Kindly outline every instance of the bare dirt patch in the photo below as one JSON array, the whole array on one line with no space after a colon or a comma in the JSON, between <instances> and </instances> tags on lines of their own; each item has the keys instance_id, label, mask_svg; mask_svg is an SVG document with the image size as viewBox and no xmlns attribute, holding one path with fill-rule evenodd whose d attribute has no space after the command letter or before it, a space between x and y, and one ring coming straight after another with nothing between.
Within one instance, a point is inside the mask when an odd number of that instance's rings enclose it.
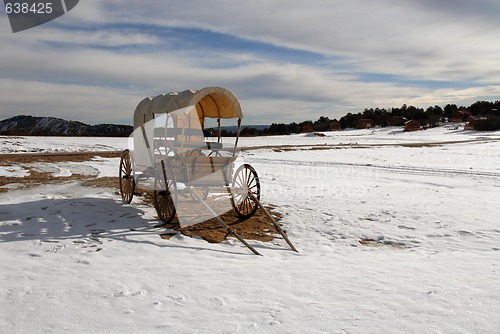
<instances>
[{"instance_id":1,"label":"bare dirt patch","mask_svg":"<svg viewBox=\"0 0 500 334\"><path fill-rule=\"evenodd\" d=\"M379 240L363 238L363 239L358 240L359 243L364 246L377 247L390 247L400 249L404 249L409 247L404 243L402 242L389 241L385 240Z\"/></svg>"},{"instance_id":2,"label":"bare dirt patch","mask_svg":"<svg viewBox=\"0 0 500 334\"><path fill-rule=\"evenodd\" d=\"M105 157L119 157L121 152L80 152L48 153L26 154L4 154L0 155L0 166L10 166L14 164L28 164L38 162L48 163L69 162L81 162L88 161L96 156ZM104 186L99 184L103 182L109 182L109 180L100 180L87 175L73 174L69 176L56 176L49 172L42 172L32 167L24 167L29 171L29 175L22 177L0 177L0 193L9 191L9 185L15 185L15 189L30 189L43 184L57 183L75 180L92 183L93 178L96 186ZM118 181L115 185L118 186Z\"/></svg>"},{"instance_id":3,"label":"bare dirt patch","mask_svg":"<svg viewBox=\"0 0 500 334\"><path fill-rule=\"evenodd\" d=\"M231 210L219 216L222 220L239 234L244 239L256 240L266 242L273 240L279 233L264 212L259 208L252 218L244 219L239 218L235 212ZM224 241L228 235L227 229L223 226L214 218L210 219L198 224L185 227L180 226L176 215L171 223L162 225L160 220L159 225L167 230L159 235L164 239L169 239L176 234L170 232L173 230L186 236L195 237L200 237L211 243L218 243ZM206 215L206 210L203 210L200 205L193 205L193 199L179 198L177 206L185 212L188 207L193 214ZM142 190L136 188L135 195L140 197L144 203L153 206L153 196L151 191ZM281 214L275 210L275 206L271 205L264 206L277 222L282 218Z\"/></svg>"},{"instance_id":4,"label":"bare dirt patch","mask_svg":"<svg viewBox=\"0 0 500 334\"><path fill-rule=\"evenodd\" d=\"M0 177L0 193L4 193L9 191L11 187L8 185L15 185L14 189L30 189L44 184L57 183L76 180L84 180L89 176L77 174L72 174L71 176L63 177L55 176L51 173L47 172L41 172L37 170L32 168L28 168L29 172L29 175L22 177Z\"/></svg>"},{"instance_id":5,"label":"bare dirt patch","mask_svg":"<svg viewBox=\"0 0 500 334\"><path fill-rule=\"evenodd\" d=\"M87 161L91 159L96 156L107 158L120 157L121 152L115 151L96 151L94 152L72 152L50 153L30 153L8 154L1 154L0 156L2 165L13 163L22 163L45 162L80 162Z\"/></svg>"},{"instance_id":6,"label":"bare dirt patch","mask_svg":"<svg viewBox=\"0 0 500 334\"><path fill-rule=\"evenodd\" d=\"M239 234L242 238L267 242L273 240L278 233L275 228L270 222L263 212L259 208L253 217L243 220L231 211L220 216L219 217ZM175 230L187 236L194 237L200 237L211 243L218 243L227 239L228 233L227 229L220 224L216 219L211 219L199 224L186 227L180 227L176 217L171 223L162 227ZM272 207L266 207L276 221L280 220L282 216L278 213L274 211ZM168 239L173 235L169 233L163 233L159 235L164 239Z\"/></svg>"},{"instance_id":7,"label":"bare dirt patch","mask_svg":"<svg viewBox=\"0 0 500 334\"><path fill-rule=\"evenodd\" d=\"M101 177L97 178L93 177L94 178L86 178L82 181L82 185L88 187L93 187L112 188L116 188L115 192L118 193L119 191L119 178L117 177Z\"/></svg>"}]
</instances>

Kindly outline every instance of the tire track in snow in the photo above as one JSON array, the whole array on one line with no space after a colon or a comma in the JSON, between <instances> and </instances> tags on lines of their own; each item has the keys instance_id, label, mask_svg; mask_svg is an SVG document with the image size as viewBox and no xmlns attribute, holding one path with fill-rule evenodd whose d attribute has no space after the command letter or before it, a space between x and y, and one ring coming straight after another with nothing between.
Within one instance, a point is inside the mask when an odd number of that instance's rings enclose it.
<instances>
[{"instance_id":1,"label":"tire track in snow","mask_svg":"<svg viewBox=\"0 0 500 334\"><path fill-rule=\"evenodd\" d=\"M340 162L318 161L308 161L277 159L260 158L257 160L251 162L256 163L266 163L282 165L321 167L344 167L369 168L388 171L389 172L408 175L427 175L453 177L458 175L461 176L470 176L496 179L500 180L500 173L494 172L469 170L465 169L445 168L439 168L403 165L393 166L395 165L383 165L367 163L350 163ZM246 159L251 160L248 156Z\"/></svg>"}]
</instances>

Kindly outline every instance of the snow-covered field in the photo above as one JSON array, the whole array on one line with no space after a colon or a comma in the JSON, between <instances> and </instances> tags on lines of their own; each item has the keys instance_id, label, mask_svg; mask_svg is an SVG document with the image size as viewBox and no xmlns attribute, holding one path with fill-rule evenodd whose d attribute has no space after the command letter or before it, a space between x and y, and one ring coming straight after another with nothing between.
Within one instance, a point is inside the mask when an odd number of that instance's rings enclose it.
<instances>
[{"instance_id":1,"label":"snow-covered field","mask_svg":"<svg viewBox=\"0 0 500 334\"><path fill-rule=\"evenodd\" d=\"M255 167L262 182L262 201L276 205L284 217L281 222L300 253L291 252L281 238L269 243L250 241L264 256L255 256L233 237L218 245L180 235L165 241L158 236L154 209L136 199L129 205L122 204L114 189L84 187L75 181L65 182L63 177L73 173L88 173L96 177L117 175L118 159L95 158L91 161L56 164L38 163L35 167L61 176L61 182L26 190L15 189L0 194L0 257L2 261L0 276L0 327L4 333L26 332L195 333L500 333L500 132L486 133L443 128L407 133L395 128L325 132L326 138L303 135L248 138L241 138L240 147L252 148L242 152L243 159ZM106 138L0 137L0 153L121 150L127 147L127 139ZM23 177L29 173L27 165L0 166L0 176Z\"/></svg>"}]
</instances>

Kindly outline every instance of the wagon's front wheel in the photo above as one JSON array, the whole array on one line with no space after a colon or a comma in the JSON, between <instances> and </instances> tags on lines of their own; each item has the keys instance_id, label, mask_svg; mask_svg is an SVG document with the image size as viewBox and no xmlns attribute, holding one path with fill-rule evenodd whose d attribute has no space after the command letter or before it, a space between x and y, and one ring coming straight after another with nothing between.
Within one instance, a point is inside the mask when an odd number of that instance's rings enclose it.
<instances>
[{"instance_id":1,"label":"wagon's front wheel","mask_svg":"<svg viewBox=\"0 0 500 334\"><path fill-rule=\"evenodd\" d=\"M120 161L119 174L119 181L120 191L121 197L123 202L129 204L132 200L135 187L135 181L133 175L132 165L132 161L130 151L127 149L122 152Z\"/></svg>"},{"instance_id":2,"label":"wagon's front wheel","mask_svg":"<svg viewBox=\"0 0 500 334\"><path fill-rule=\"evenodd\" d=\"M257 203L249 196L250 192L256 199L260 200L260 182L256 171L250 164L242 164L236 171L233 178L231 202L238 216L242 218L248 218L254 215L258 208Z\"/></svg>"},{"instance_id":3,"label":"wagon's front wheel","mask_svg":"<svg viewBox=\"0 0 500 334\"><path fill-rule=\"evenodd\" d=\"M171 222L174 219L176 211L175 203L177 202L177 188L174 175L169 168L165 168L166 181L161 166L157 170L157 174L155 180L155 189L153 194L154 206L157 212L158 216L160 220L167 224Z\"/></svg>"}]
</instances>

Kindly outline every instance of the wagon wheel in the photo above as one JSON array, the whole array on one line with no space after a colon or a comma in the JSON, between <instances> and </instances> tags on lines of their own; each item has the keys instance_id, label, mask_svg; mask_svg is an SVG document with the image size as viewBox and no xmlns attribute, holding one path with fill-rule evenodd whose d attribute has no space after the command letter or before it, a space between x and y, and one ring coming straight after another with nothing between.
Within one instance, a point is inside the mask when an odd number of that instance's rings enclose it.
<instances>
[{"instance_id":1,"label":"wagon wheel","mask_svg":"<svg viewBox=\"0 0 500 334\"><path fill-rule=\"evenodd\" d=\"M254 215L258 208L257 204L248 194L250 193L260 201L260 182L257 173L253 167L247 163L239 167L234 174L232 187L236 189L232 192L231 201L234 208L239 217L244 218L248 218ZM247 194L240 194L246 190L249 190Z\"/></svg>"},{"instance_id":2,"label":"wagon wheel","mask_svg":"<svg viewBox=\"0 0 500 334\"><path fill-rule=\"evenodd\" d=\"M166 184L161 165L157 169L157 174L155 178L155 189L153 194L153 198L154 206L157 212L159 219L168 224L172 221L174 217L176 212L175 203L177 203L177 188L175 180L175 177L170 169L171 168L165 168L165 172L167 180Z\"/></svg>"},{"instance_id":3,"label":"wagon wheel","mask_svg":"<svg viewBox=\"0 0 500 334\"><path fill-rule=\"evenodd\" d=\"M133 176L132 165L132 161L129 149L127 149L122 152L120 161L119 174L119 181L120 191L121 197L123 202L129 204L132 200L135 187L135 181Z\"/></svg>"}]
</instances>

